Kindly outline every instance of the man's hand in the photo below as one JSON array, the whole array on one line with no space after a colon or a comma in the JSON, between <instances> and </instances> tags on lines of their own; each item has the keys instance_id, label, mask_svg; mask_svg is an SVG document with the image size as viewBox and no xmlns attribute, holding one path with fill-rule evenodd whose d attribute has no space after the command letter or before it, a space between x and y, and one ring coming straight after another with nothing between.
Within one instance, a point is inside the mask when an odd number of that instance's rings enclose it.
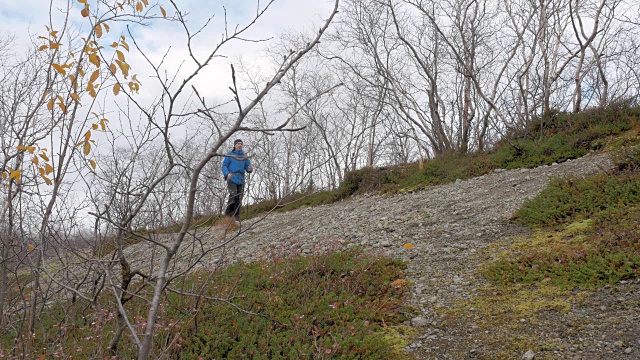
<instances>
[{"instance_id":1,"label":"man's hand","mask_svg":"<svg viewBox=\"0 0 640 360\"><path fill-rule=\"evenodd\" d=\"M249 172L253 171L253 169L252 165L249 165L247 168L247 169Z\"/></svg>"},{"instance_id":2,"label":"man's hand","mask_svg":"<svg viewBox=\"0 0 640 360\"><path fill-rule=\"evenodd\" d=\"M233 175L232 174L228 174L227 177L227 181L230 181L231 180Z\"/></svg>"}]
</instances>

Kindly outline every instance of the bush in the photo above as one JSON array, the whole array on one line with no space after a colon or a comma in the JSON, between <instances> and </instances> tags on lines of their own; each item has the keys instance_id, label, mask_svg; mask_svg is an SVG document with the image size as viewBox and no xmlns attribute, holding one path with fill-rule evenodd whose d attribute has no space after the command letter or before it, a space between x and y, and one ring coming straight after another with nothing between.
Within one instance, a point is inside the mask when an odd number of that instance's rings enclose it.
<instances>
[{"instance_id":1,"label":"bush","mask_svg":"<svg viewBox=\"0 0 640 360\"><path fill-rule=\"evenodd\" d=\"M310 358L379 359L413 359L411 355L402 350L408 343L407 336L389 336L389 329L409 319L404 304L408 283L404 278L404 263L392 259L351 250L343 252L333 252L304 257L275 258L250 264L240 263L212 273L209 269L186 275L171 284L159 311L151 357L180 359L293 359ZM83 303L52 303L38 320L41 325L35 328L33 336L16 337L16 331L9 330L0 335L0 347L6 356L24 358L89 358L111 358L113 354L106 348L117 325L117 317L111 293L100 297L93 308ZM142 286L134 298L125 305L132 325L140 333L144 331L149 300L153 290ZM127 359L135 357L135 347L130 335L125 333L119 345L118 358ZM186 296L179 293L190 293L196 296Z\"/></svg>"},{"instance_id":2,"label":"bush","mask_svg":"<svg viewBox=\"0 0 640 360\"><path fill-rule=\"evenodd\" d=\"M515 133L500 141L494 150L494 159L498 167L509 169L524 167L534 167L568 159L580 157L592 150L597 150L603 147L611 137L620 135L635 128L640 117L640 108L631 108L615 105L605 109L591 109L577 114L552 112L550 115L534 119L522 130ZM625 145L633 144L629 140Z\"/></svg>"},{"instance_id":3,"label":"bush","mask_svg":"<svg viewBox=\"0 0 640 360\"><path fill-rule=\"evenodd\" d=\"M531 239L523 240L514 246L516 253L508 252L489 264L484 272L489 279L506 284L515 282L529 284L542 281L549 281L561 287L593 287L605 283L614 283L623 279L638 277L640 272L640 174L627 171L620 171L579 179L555 180L535 198L525 203L517 212L517 221L530 226L546 226ZM558 231L548 227L553 225Z\"/></svg>"},{"instance_id":4,"label":"bush","mask_svg":"<svg viewBox=\"0 0 640 360\"><path fill-rule=\"evenodd\" d=\"M218 297L221 289L234 289L243 296L233 300L237 305L258 315L250 315L241 313L220 302L206 302L198 311L198 323L202 324L191 329L175 356L183 359L209 358L293 359L333 357L355 359L391 359L408 358L406 354L398 353L381 331L383 320L387 325L398 324L406 319L400 309L407 287L393 287L392 283L403 276L402 263L384 258L368 259L359 252L350 251L341 253L337 252L308 258L278 259L274 261L237 265L225 270L204 291Z\"/></svg>"},{"instance_id":5,"label":"bush","mask_svg":"<svg viewBox=\"0 0 640 360\"><path fill-rule=\"evenodd\" d=\"M633 146L624 148L617 151L613 154L612 158L616 167L620 171L629 171L636 172L640 170L640 146Z\"/></svg>"},{"instance_id":6,"label":"bush","mask_svg":"<svg viewBox=\"0 0 640 360\"><path fill-rule=\"evenodd\" d=\"M583 179L572 178L566 179L554 179L537 197L526 201L522 207L516 212L515 218L522 224L532 226L551 226L573 222L589 218L595 214L619 204L640 204L640 174L625 172L615 176L605 173Z\"/></svg>"}]
</instances>

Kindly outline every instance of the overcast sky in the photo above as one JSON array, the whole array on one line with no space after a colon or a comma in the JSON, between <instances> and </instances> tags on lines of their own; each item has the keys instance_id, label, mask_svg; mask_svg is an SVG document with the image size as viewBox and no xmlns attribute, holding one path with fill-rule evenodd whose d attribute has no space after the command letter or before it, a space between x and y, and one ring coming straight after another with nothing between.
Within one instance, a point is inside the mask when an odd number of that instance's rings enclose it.
<instances>
[{"instance_id":1,"label":"overcast sky","mask_svg":"<svg viewBox=\"0 0 640 360\"><path fill-rule=\"evenodd\" d=\"M301 32L314 33L331 12L334 0L276 0L269 10L243 37L254 39L276 38L286 32ZM187 20L193 30L202 26L211 15L215 15L207 30L197 37L193 45L196 53L202 56L212 49L219 40L224 29L224 15L223 6L227 11L227 20L230 28L247 23L256 14L258 0L176 0L182 12L188 13ZM32 38L45 34L46 30L43 26L49 24L49 0L0 0L0 32L14 35L16 39L14 49L18 52L25 49ZM200 76L195 83L202 95L221 100L229 98L230 73L229 63L238 63L240 58L248 64L262 64L266 62L264 50L275 46L275 40L261 43L233 42L223 49L223 53L229 59L219 59ZM147 28L139 27L134 28L134 35L151 59L160 60L170 46L172 51L164 64L169 64L168 69L176 68L183 63L183 70L189 70L191 63L183 61L188 57L185 33L180 26L164 21L157 21ZM144 59L137 54L132 53L126 58L142 82L144 97L153 96L144 86L149 83L150 68L144 64ZM54 28L57 19L59 24L63 17L58 9L66 7L67 0L53 0ZM81 4L74 0L73 20L78 28L87 22L79 16ZM112 24L111 36L118 37L125 30ZM159 0L170 15L173 9L168 0ZM259 2L263 7L267 1L263 0Z\"/></svg>"}]
</instances>

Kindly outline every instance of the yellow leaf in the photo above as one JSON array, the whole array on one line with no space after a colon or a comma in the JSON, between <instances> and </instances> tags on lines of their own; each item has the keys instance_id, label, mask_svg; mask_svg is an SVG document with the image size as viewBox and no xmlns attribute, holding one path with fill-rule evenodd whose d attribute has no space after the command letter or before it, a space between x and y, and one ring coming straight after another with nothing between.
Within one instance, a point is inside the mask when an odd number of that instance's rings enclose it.
<instances>
[{"instance_id":1,"label":"yellow leaf","mask_svg":"<svg viewBox=\"0 0 640 360\"><path fill-rule=\"evenodd\" d=\"M87 0L78 0L78 2L82 4L86 4Z\"/></svg>"},{"instance_id":2,"label":"yellow leaf","mask_svg":"<svg viewBox=\"0 0 640 360\"><path fill-rule=\"evenodd\" d=\"M35 250L35 245L33 243L29 243L28 245L28 249L30 253L31 252Z\"/></svg>"},{"instance_id":3,"label":"yellow leaf","mask_svg":"<svg viewBox=\"0 0 640 360\"><path fill-rule=\"evenodd\" d=\"M52 181L47 177L43 175L40 176L43 178L47 185L52 185Z\"/></svg>"},{"instance_id":4,"label":"yellow leaf","mask_svg":"<svg viewBox=\"0 0 640 360\"><path fill-rule=\"evenodd\" d=\"M36 148L35 146L29 146L28 145L27 150L30 154L33 154Z\"/></svg>"},{"instance_id":5,"label":"yellow leaf","mask_svg":"<svg viewBox=\"0 0 640 360\"><path fill-rule=\"evenodd\" d=\"M89 141L89 140L91 137L91 132L89 129L85 134L84 136L85 140L85 141Z\"/></svg>"},{"instance_id":6,"label":"yellow leaf","mask_svg":"<svg viewBox=\"0 0 640 360\"><path fill-rule=\"evenodd\" d=\"M96 82L94 81L98 79L100 72L99 74L99 70L95 70L92 74L89 81L92 82Z\"/></svg>"},{"instance_id":7,"label":"yellow leaf","mask_svg":"<svg viewBox=\"0 0 640 360\"><path fill-rule=\"evenodd\" d=\"M138 2L136 6L137 7L135 7L138 12L142 12L143 8L143 6L141 2Z\"/></svg>"},{"instance_id":8,"label":"yellow leaf","mask_svg":"<svg viewBox=\"0 0 640 360\"><path fill-rule=\"evenodd\" d=\"M47 105L48 110L51 111L53 110L54 99L52 99L54 98L50 99Z\"/></svg>"},{"instance_id":9,"label":"yellow leaf","mask_svg":"<svg viewBox=\"0 0 640 360\"><path fill-rule=\"evenodd\" d=\"M100 65L100 59L98 55L94 53L89 55L89 61L97 67L101 66Z\"/></svg>"},{"instance_id":10,"label":"yellow leaf","mask_svg":"<svg viewBox=\"0 0 640 360\"><path fill-rule=\"evenodd\" d=\"M112 75L116 75L117 69L116 65L113 63L112 63L109 68L111 72Z\"/></svg>"},{"instance_id":11,"label":"yellow leaf","mask_svg":"<svg viewBox=\"0 0 640 360\"><path fill-rule=\"evenodd\" d=\"M10 173L9 178L11 179L13 178L16 182L20 182L21 170L15 170Z\"/></svg>"},{"instance_id":12,"label":"yellow leaf","mask_svg":"<svg viewBox=\"0 0 640 360\"><path fill-rule=\"evenodd\" d=\"M117 4L119 7L121 11L125 10L123 8L123 4L119 2Z\"/></svg>"},{"instance_id":13,"label":"yellow leaf","mask_svg":"<svg viewBox=\"0 0 640 360\"><path fill-rule=\"evenodd\" d=\"M42 51L48 48L48 47L47 45L43 45L39 47L39 51Z\"/></svg>"},{"instance_id":14,"label":"yellow leaf","mask_svg":"<svg viewBox=\"0 0 640 360\"><path fill-rule=\"evenodd\" d=\"M51 41L49 43L49 47L53 50L58 49L61 45L60 43L56 43Z\"/></svg>"},{"instance_id":15,"label":"yellow leaf","mask_svg":"<svg viewBox=\"0 0 640 360\"><path fill-rule=\"evenodd\" d=\"M99 24L96 24L95 29L96 36L99 38L102 37L102 29L101 24L97 23Z\"/></svg>"},{"instance_id":16,"label":"yellow leaf","mask_svg":"<svg viewBox=\"0 0 640 360\"><path fill-rule=\"evenodd\" d=\"M130 66L126 63L122 62L118 60L115 60L116 64L117 63L121 70L125 78L127 78L129 73Z\"/></svg>"},{"instance_id":17,"label":"yellow leaf","mask_svg":"<svg viewBox=\"0 0 640 360\"><path fill-rule=\"evenodd\" d=\"M93 83L89 83L87 87L87 90L90 96L94 98L98 95L97 94Z\"/></svg>"},{"instance_id":18,"label":"yellow leaf","mask_svg":"<svg viewBox=\"0 0 640 360\"><path fill-rule=\"evenodd\" d=\"M42 152L42 153L38 155L41 157L43 157L41 158L48 162L49 160L48 155L47 157L46 153Z\"/></svg>"},{"instance_id":19,"label":"yellow leaf","mask_svg":"<svg viewBox=\"0 0 640 360\"><path fill-rule=\"evenodd\" d=\"M18 146L17 147L16 146L17 150L25 151L28 149L24 146L20 146L22 145Z\"/></svg>"},{"instance_id":20,"label":"yellow leaf","mask_svg":"<svg viewBox=\"0 0 640 360\"><path fill-rule=\"evenodd\" d=\"M58 104L63 113L67 114L67 109L65 104L61 102L58 103Z\"/></svg>"},{"instance_id":21,"label":"yellow leaf","mask_svg":"<svg viewBox=\"0 0 640 360\"><path fill-rule=\"evenodd\" d=\"M121 42L121 43L124 48L128 51L130 50L129 46L126 42L124 38L124 35Z\"/></svg>"},{"instance_id":22,"label":"yellow leaf","mask_svg":"<svg viewBox=\"0 0 640 360\"><path fill-rule=\"evenodd\" d=\"M84 143L84 147L83 149L84 155L89 155L91 148L91 146L89 142L88 141Z\"/></svg>"},{"instance_id":23,"label":"yellow leaf","mask_svg":"<svg viewBox=\"0 0 640 360\"><path fill-rule=\"evenodd\" d=\"M161 6L160 5L160 10L163 16L164 17L168 16L166 14L166 13L165 9Z\"/></svg>"},{"instance_id":24,"label":"yellow leaf","mask_svg":"<svg viewBox=\"0 0 640 360\"><path fill-rule=\"evenodd\" d=\"M118 47L118 43L114 42L111 44L112 49L113 48L117 48Z\"/></svg>"},{"instance_id":25,"label":"yellow leaf","mask_svg":"<svg viewBox=\"0 0 640 360\"><path fill-rule=\"evenodd\" d=\"M76 89L77 89L77 84L76 77L72 74L70 74L69 77L72 83L73 88Z\"/></svg>"},{"instance_id":26,"label":"yellow leaf","mask_svg":"<svg viewBox=\"0 0 640 360\"><path fill-rule=\"evenodd\" d=\"M142 1L146 7L147 5L148 7L148 0L142 0Z\"/></svg>"},{"instance_id":27,"label":"yellow leaf","mask_svg":"<svg viewBox=\"0 0 640 360\"><path fill-rule=\"evenodd\" d=\"M75 102L76 100L76 103L80 104L80 98L78 94L76 93L72 93L70 96L72 97Z\"/></svg>"},{"instance_id":28,"label":"yellow leaf","mask_svg":"<svg viewBox=\"0 0 640 360\"><path fill-rule=\"evenodd\" d=\"M114 95L118 96L120 89L120 85L119 83L115 83L113 87L113 91Z\"/></svg>"},{"instance_id":29,"label":"yellow leaf","mask_svg":"<svg viewBox=\"0 0 640 360\"><path fill-rule=\"evenodd\" d=\"M65 74L66 76L66 72L62 66L58 64L52 64L52 65L56 71L57 71L64 76Z\"/></svg>"},{"instance_id":30,"label":"yellow leaf","mask_svg":"<svg viewBox=\"0 0 640 360\"><path fill-rule=\"evenodd\" d=\"M58 31L54 31L50 32L50 35L55 38L57 38Z\"/></svg>"},{"instance_id":31,"label":"yellow leaf","mask_svg":"<svg viewBox=\"0 0 640 360\"><path fill-rule=\"evenodd\" d=\"M95 171L96 168L96 164L94 160L89 160L89 162L91 166Z\"/></svg>"},{"instance_id":32,"label":"yellow leaf","mask_svg":"<svg viewBox=\"0 0 640 360\"><path fill-rule=\"evenodd\" d=\"M110 28L108 24L104 23L102 24L107 32L111 31L110 30Z\"/></svg>"},{"instance_id":33,"label":"yellow leaf","mask_svg":"<svg viewBox=\"0 0 640 360\"><path fill-rule=\"evenodd\" d=\"M82 77L86 76L85 75L85 73L83 69L81 67L79 70L79 75Z\"/></svg>"},{"instance_id":34,"label":"yellow leaf","mask_svg":"<svg viewBox=\"0 0 640 360\"><path fill-rule=\"evenodd\" d=\"M88 17L89 15L89 4L86 4L85 2L85 8L81 11L81 15L84 17Z\"/></svg>"},{"instance_id":35,"label":"yellow leaf","mask_svg":"<svg viewBox=\"0 0 640 360\"><path fill-rule=\"evenodd\" d=\"M116 52L117 56L120 61L124 62L125 60L124 54L119 50L116 50Z\"/></svg>"},{"instance_id":36,"label":"yellow leaf","mask_svg":"<svg viewBox=\"0 0 640 360\"><path fill-rule=\"evenodd\" d=\"M407 243L403 245L403 248L407 249L411 250L409 249L414 249L415 247L414 245L410 243Z\"/></svg>"},{"instance_id":37,"label":"yellow leaf","mask_svg":"<svg viewBox=\"0 0 640 360\"><path fill-rule=\"evenodd\" d=\"M102 129L102 131L106 131L106 123L109 121L105 118L104 118L100 120L100 124Z\"/></svg>"},{"instance_id":38,"label":"yellow leaf","mask_svg":"<svg viewBox=\"0 0 640 360\"><path fill-rule=\"evenodd\" d=\"M35 156L32 160L33 163L37 165L39 165L39 159L36 157Z\"/></svg>"},{"instance_id":39,"label":"yellow leaf","mask_svg":"<svg viewBox=\"0 0 640 360\"><path fill-rule=\"evenodd\" d=\"M6 172L2 172L2 175L1 175L3 179L7 179L8 175Z\"/></svg>"},{"instance_id":40,"label":"yellow leaf","mask_svg":"<svg viewBox=\"0 0 640 360\"><path fill-rule=\"evenodd\" d=\"M53 167L48 163L47 162L44 166L45 171L46 175L47 175L53 172Z\"/></svg>"},{"instance_id":41,"label":"yellow leaf","mask_svg":"<svg viewBox=\"0 0 640 360\"><path fill-rule=\"evenodd\" d=\"M92 124L92 129L94 130L98 130L99 127L98 124Z\"/></svg>"},{"instance_id":42,"label":"yellow leaf","mask_svg":"<svg viewBox=\"0 0 640 360\"><path fill-rule=\"evenodd\" d=\"M139 84L138 84L134 82L129 82L129 86L131 91L133 91L138 92L139 90Z\"/></svg>"}]
</instances>

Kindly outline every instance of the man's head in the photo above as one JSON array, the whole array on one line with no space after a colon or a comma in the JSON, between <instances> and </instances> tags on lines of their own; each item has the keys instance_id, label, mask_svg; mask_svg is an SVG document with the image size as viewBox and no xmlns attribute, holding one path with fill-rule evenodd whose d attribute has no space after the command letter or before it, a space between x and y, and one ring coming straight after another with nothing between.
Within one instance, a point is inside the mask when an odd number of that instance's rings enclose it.
<instances>
[{"instance_id":1,"label":"man's head","mask_svg":"<svg viewBox=\"0 0 640 360\"><path fill-rule=\"evenodd\" d=\"M236 139L234 142L234 149L237 150L242 150L243 148L243 143L241 139Z\"/></svg>"}]
</instances>

